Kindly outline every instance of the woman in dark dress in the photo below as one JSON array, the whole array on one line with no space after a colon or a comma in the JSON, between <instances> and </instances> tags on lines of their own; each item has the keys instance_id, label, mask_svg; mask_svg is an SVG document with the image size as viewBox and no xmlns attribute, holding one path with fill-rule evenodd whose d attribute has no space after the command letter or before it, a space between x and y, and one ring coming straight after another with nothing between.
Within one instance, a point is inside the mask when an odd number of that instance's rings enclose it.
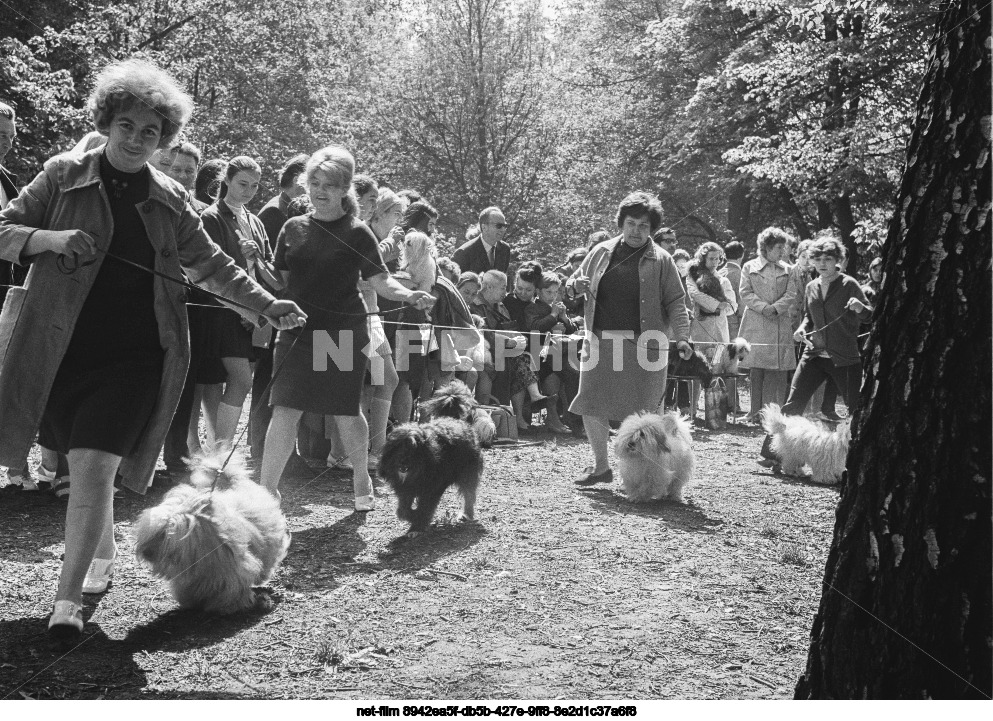
<instances>
[{"instance_id":1,"label":"woman in dark dress","mask_svg":"<svg viewBox=\"0 0 993 721\"><path fill-rule=\"evenodd\" d=\"M149 63L133 60L108 66L98 78L88 106L96 128L109 137L105 148L54 157L21 195L0 214L0 258L31 266L26 286L4 306L0 326L0 463L26 451L40 422L48 423L61 451L68 453L72 487L66 514L64 560L48 630L58 639L72 641L83 630L82 593L106 590L113 568L116 551L113 533L113 481L119 470L127 487L143 493L150 481L184 383L189 359L188 323L182 288L118 260L124 259L180 280L184 271L190 279L245 306L245 316L257 321L262 316L281 328L297 327L306 318L292 301L275 301L212 243L178 185L146 164L157 148L170 145L192 113L192 102L169 75Z\"/></svg>"},{"instance_id":2,"label":"woman in dark dress","mask_svg":"<svg viewBox=\"0 0 993 721\"><path fill-rule=\"evenodd\" d=\"M344 147L330 146L315 153L307 163L306 178L313 212L286 221L277 244L276 268L282 272L286 285L286 295L308 310L309 321L306 330L281 332L275 341L274 368L281 370L270 392L273 415L266 438L261 477L264 486L278 496L278 482L295 443L299 421L304 411L334 416L342 442L352 463L356 511L370 511L376 506L368 466L369 427L359 408L368 361L367 348L369 341L367 310L358 289L359 278L368 280L379 295L425 309L435 301L429 293L408 290L389 276L375 236L358 217L358 203L351 186L354 173L354 158Z\"/></svg>"}]
</instances>

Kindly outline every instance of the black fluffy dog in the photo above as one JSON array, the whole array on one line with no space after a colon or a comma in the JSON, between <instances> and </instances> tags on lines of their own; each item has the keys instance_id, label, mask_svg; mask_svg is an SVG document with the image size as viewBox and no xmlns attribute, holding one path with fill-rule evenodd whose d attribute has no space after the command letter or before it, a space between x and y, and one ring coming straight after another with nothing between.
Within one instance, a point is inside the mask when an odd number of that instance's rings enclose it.
<instances>
[{"instance_id":1,"label":"black fluffy dog","mask_svg":"<svg viewBox=\"0 0 993 721\"><path fill-rule=\"evenodd\" d=\"M397 495L397 517L410 523L409 535L414 535L425 530L431 522L441 498L448 486L455 486L461 495L463 503L459 521L473 521L476 495L484 463L478 440L472 428L463 421L447 418L437 418L421 424L409 423L396 427L389 435L382 452L378 469L379 476L388 483Z\"/></svg>"},{"instance_id":2,"label":"black fluffy dog","mask_svg":"<svg viewBox=\"0 0 993 721\"><path fill-rule=\"evenodd\" d=\"M420 404L421 421L444 417L453 418L470 424L475 432L480 444L484 448L491 447L496 436L496 427L489 413L480 407L469 388L460 380L454 380L435 391L433 396Z\"/></svg>"},{"instance_id":3,"label":"black fluffy dog","mask_svg":"<svg viewBox=\"0 0 993 721\"><path fill-rule=\"evenodd\" d=\"M683 360L676 348L675 344L671 344L669 355L668 372L669 376L693 377L701 381L705 388L709 386L714 376L709 363L703 353L695 350L688 360Z\"/></svg>"}]
</instances>

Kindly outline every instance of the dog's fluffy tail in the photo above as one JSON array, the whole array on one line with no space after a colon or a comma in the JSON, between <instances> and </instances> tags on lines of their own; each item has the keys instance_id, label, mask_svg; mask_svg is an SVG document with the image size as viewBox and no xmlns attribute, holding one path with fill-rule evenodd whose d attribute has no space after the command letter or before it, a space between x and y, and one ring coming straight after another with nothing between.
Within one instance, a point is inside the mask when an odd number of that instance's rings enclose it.
<instances>
[{"instance_id":1,"label":"dog's fluffy tail","mask_svg":"<svg viewBox=\"0 0 993 721\"><path fill-rule=\"evenodd\" d=\"M762 425L768 434L773 435L783 432L786 427L785 417L778 404L767 404L762 411Z\"/></svg>"}]
</instances>

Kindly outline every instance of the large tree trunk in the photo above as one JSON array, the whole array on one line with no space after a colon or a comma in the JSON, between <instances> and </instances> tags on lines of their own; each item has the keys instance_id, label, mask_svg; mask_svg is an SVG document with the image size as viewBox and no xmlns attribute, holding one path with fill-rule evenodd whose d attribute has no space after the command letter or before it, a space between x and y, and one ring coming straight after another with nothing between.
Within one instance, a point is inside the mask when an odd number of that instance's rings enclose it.
<instances>
[{"instance_id":1,"label":"large tree trunk","mask_svg":"<svg viewBox=\"0 0 993 721\"><path fill-rule=\"evenodd\" d=\"M990 4L961 0L947 5L935 37L895 213L884 249L884 280L870 340L862 392L862 412L854 417L853 438L806 669L796 688L796 698L988 698L991 694L991 565L991 359L990 126Z\"/></svg>"}]
</instances>

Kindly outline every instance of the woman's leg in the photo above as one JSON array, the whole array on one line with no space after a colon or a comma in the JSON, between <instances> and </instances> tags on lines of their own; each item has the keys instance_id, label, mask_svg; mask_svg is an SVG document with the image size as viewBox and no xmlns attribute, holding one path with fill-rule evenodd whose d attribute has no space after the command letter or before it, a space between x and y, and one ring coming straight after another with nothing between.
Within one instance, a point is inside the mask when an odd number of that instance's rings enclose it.
<instances>
[{"instance_id":1,"label":"woman's leg","mask_svg":"<svg viewBox=\"0 0 993 721\"><path fill-rule=\"evenodd\" d=\"M383 383L379 385L367 386L370 397L368 416L370 454L374 457L378 458L385 442L387 425L394 393L399 384L399 378L391 358L387 356L383 358L385 362L383 368Z\"/></svg>"},{"instance_id":2,"label":"woman's leg","mask_svg":"<svg viewBox=\"0 0 993 721\"><path fill-rule=\"evenodd\" d=\"M609 419L605 417L599 417L584 415L583 420L585 429L594 455L595 463L592 473L596 475L606 472L609 468L608 444L609 434Z\"/></svg>"},{"instance_id":3,"label":"woman's leg","mask_svg":"<svg viewBox=\"0 0 993 721\"><path fill-rule=\"evenodd\" d=\"M364 417L360 414L356 416L333 416L344 444L346 453L353 466L353 485L354 495L356 499L373 496L373 489L368 467L369 427Z\"/></svg>"},{"instance_id":4,"label":"woman's leg","mask_svg":"<svg viewBox=\"0 0 993 721\"><path fill-rule=\"evenodd\" d=\"M854 414L860 402L859 394L862 380L862 370L861 363L848 366L837 367L832 364L828 371L828 384L833 382L842 396L850 415Z\"/></svg>"},{"instance_id":5,"label":"woman's leg","mask_svg":"<svg viewBox=\"0 0 993 721\"><path fill-rule=\"evenodd\" d=\"M113 534L113 482L122 457L99 450L74 448L68 452L72 490L69 496L66 518L64 558L55 599L81 604L83 582L90 564L94 558L112 559L116 552Z\"/></svg>"},{"instance_id":6,"label":"woman's leg","mask_svg":"<svg viewBox=\"0 0 993 721\"><path fill-rule=\"evenodd\" d=\"M525 391L521 390L511 395L511 404L515 413L517 425L519 430L527 430L530 426L523 414Z\"/></svg>"},{"instance_id":7,"label":"woman's leg","mask_svg":"<svg viewBox=\"0 0 993 721\"><path fill-rule=\"evenodd\" d=\"M202 402L205 424L207 448L213 448L217 439L217 426L218 410L223 393L223 384L208 384L203 386L203 395Z\"/></svg>"},{"instance_id":8,"label":"woman's leg","mask_svg":"<svg viewBox=\"0 0 993 721\"><path fill-rule=\"evenodd\" d=\"M832 374L829 378L824 387L823 395L820 406L820 412L830 419L835 419L837 415L836 410L837 399L840 393L840 389L844 384L839 384L835 379L835 374ZM846 406L849 404L846 399ZM846 375L846 385L847 383L847 373Z\"/></svg>"},{"instance_id":9,"label":"woman's leg","mask_svg":"<svg viewBox=\"0 0 993 721\"><path fill-rule=\"evenodd\" d=\"M748 417L753 420L762 409L764 402L763 389L766 370L761 368L753 368L749 370L750 390L750 409Z\"/></svg>"},{"instance_id":10,"label":"woman's leg","mask_svg":"<svg viewBox=\"0 0 993 721\"><path fill-rule=\"evenodd\" d=\"M789 388L787 384L787 371L773 370L766 369L764 375L762 394L762 399L765 404L774 403L783 406L787 400Z\"/></svg>"},{"instance_id":11,"label":"woman's leg","mask_svg":"<svg viewBox=\"0 0 993 721\"><path fill-rule=\"evenodd\" d=\"M478 376L475 391L477 402L487 405L492 404L492 397L493 379L491 373L492 367L483 369Z\"/></svg>"},{"instance_id":12,"label":"woman's leg","mask_svg":"<svg viewBox=\"0 0 993 721\"><path fill-rule=\"evenodd\" d=\"M391 406L392 415L395 421L399 423L406 423L411 420L413 403L413 398L409 384L404 379L400 379L393 394Z\"/></svg>"},{"instance_id":13,"label":"woman's leg","mask_svg":"<svg viewBox=\"0 0 993 721\"><path fill-rule=\"evenodd\" d=\"M190 421L187 434L187 445L189 449L189 453L193 455L204 452L203 451L199 435L199 425L205 385L201 384L196 384L194 389L193 410L190 417Z\"/></svg>"},{"instance_id":14,"label":"woman's leg","mask_svg":"<svg viewBox=\"0 0 993 721\"><path fill-rule=\"evenodd\" d=\"M223 395L218 406L216 436L216 443L230 446L233 441L237 426L241 416L244 402L252 386L252 370L248 358L230 358L221 358L228 376Z\"/></svg>"},{"instance_id":15,"label":"woman's leg","mask_svg":"<svg viewBox=\"0 0 993 721\"><path fill-rule=\"evenodd\" d=\"M261 472L261 483L269 492L278 497L278 484L287 462L295 446L299 422L303 412L299 410L280 406L275 406L265 440Z\"/></svg>"}]
</instances>

